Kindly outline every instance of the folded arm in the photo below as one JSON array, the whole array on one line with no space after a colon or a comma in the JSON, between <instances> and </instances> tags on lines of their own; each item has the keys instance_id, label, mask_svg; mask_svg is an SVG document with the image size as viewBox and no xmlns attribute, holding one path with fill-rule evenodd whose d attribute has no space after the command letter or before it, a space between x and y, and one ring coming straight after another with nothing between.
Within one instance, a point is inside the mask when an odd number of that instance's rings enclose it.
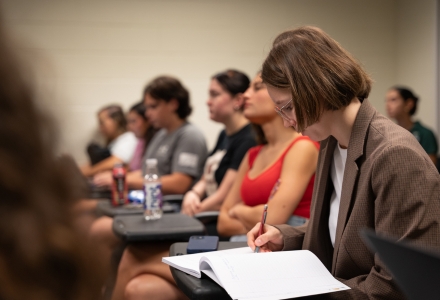
<instances>
[{"instance_id":1,"label":"folded arm","mask_svg":"<svg viewBox=\"0 0 440 300\"><path fill-rule=\"evenodd\" d=\"M318 151L315 145L311 142L307 140L301 140L296 143L288 152L284 158L283 165L280 176L280 183L276 192L268 203L268 211L266 223L274 225L286 223L302 199L312 177L315 172L317 163ZM247 231L253 227L260 221L264 205L260 205L252 207L241 204L234 207L231 213L243 224Z\"/></svg>"},{"instance_id":2,"label":"folded arm","mask_svg":"<svg viewBox=\"0 0 440 300\"><path fill-rule=\"evenodd\" d=\"M87 164L80 167L82 173L85 177L89 177L101 172L108 170L112 170L114 166L115 163L124 163L121 159L113 155L105 159L94 165Z\"/></svg>"}]
</instances>

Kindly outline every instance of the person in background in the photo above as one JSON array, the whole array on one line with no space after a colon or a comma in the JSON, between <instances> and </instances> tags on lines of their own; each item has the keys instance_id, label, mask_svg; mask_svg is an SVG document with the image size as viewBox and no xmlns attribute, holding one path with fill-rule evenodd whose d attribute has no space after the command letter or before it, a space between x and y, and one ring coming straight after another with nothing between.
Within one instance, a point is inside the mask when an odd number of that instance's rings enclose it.
<instances>
[{"instance_id":1,"label":"person in background","mask_svg":"<svg viewBox=\"0 0 440 300\"><path fill-rule=\"evenodd\" d=\"M23 78L28 78L13 54L14 45L6 38L3 23L0 21L0 193L0 299L56 300L71 299L86 300L99 299L105 271L101 266L99 258L78 229L70 207L84 195L78 191L86 190L85 180L72 159L58 158L54 152L56 135L55 128L51 118L40 111L36 102L37 97L32 86Z\"/></svg>"},{"instance_id":2,"label":"person in background","mask_svg":"<svg viewBox=\"0 0 440 300\"><path fill-rule=\"evenodd\" d=\"M349 286L350 290L322 295L319 299L404 299L403 295L397 288L386 268L377 256L368 249L361 239L359 232L362 228L371 228L374 232L393 236L400 240L410 238L414 244L440 251L440 176L431 160L412 134L377 112L367 99L371 89L372 80L355 59L334 40L319 28L306 26L282 33L276 37L271 50L263 64L262 75L270 96L282 118L285 126L289 126L321 143L309 222L299 227L284 225L264 225L264 234L259 236L259 223L247 233L248 245L253 249L260 245L260 251L309 250L316 255L336 279Z\"/></svg>"},{"instance_id":3,"label":"person in background","mask_svg":"<svg viewBox=\"0 0 440 300\"><path fill-rule=\"evenodd\" d=\"M130 107L130 109L127 118L127 129L132 132L138 139L138 143L135 150L133 157L128 166L128 170L131 171L140 170L142 167L142 158L144 155L149 144L157 131L153 126L151 126L146 115L146 111L145 106L142 101Z\"/></svg>"},{"instance_id":4,"label":"person in background","mask_svg":"<svg viewBox=\"0 0 440 300\"><path fill-rule=\"evenodd\" d=\"M152 126L158 130L151 142L144 156L142 171L127 173L127 182L130 189L142 189L146 166L145 161L149 158L155 158L159 161L157 166L163 194L184 194L199 180L203 172L203 167L208 153L203 133L194 125L186 121L192 111L190 103L189 92L178 79L168 76L160 76L151 81L144 89L144 104L147 110L147 117Z\"/></svg>"},{"instance_id":5,"label":"person in background","mask_svg":"<svg viewBox=\"0 0 440 300\"><path fill-rule=\"evenodd\" d=\"M211 120L224 124L225 128L221 132L214 148L206 161L202 178L185 195L183 200L181 213L192 216L203 211L218 211L232 185L235 180L238 168L247 150L256 144L255 138L252 132L252 128L248 121L243 114L243 94L249 86L249 78L242 72L235 70L227 70L212 76L209 90L209 97L207 103Z\"/></svg>"},{"instance_id":6,"label":"person in background","mask_svg":"<svg viewBox=\"0 0 440 300\"><path fill-rule=\"evenodd\" d=\"M133 105L130 109L127 116L127 127L128 131L133 132L135 136L138 140L138 142L134 151L133 156L127 167L128 171L133 171L140 170L142 166L142 159L146 151L147 147L154 135L158 131L154 127L150 125L146 116L146 111L143 102L140 102ZM93 183L97 186L106 186L110 187L112 180L112 173L109 169L109 171L101 172L97 174L93 177Z\"/></svg>"},{"instance_id":7,"label":"person in background","mask_svg":"<svg viewBox=\"0 0 440 300\"><path fill-rule=\"evenodd\" d=\"M311 200L318 154L319 144L314 142L298 133L292 127L284 127L282 121L276 112L265 85L258 74L245 94L244 115L256 126L260 145L250 149L244 158L238 171L236 179L221 208L217 226L218 233L223 236L232 237L230 241L246 241L246 234L261 218L265 204L268 204L267 223L272 224L282 224L286 223L296 226L304 224L309 218Z\"/></svg>"},{"instance_id":8,"label":"person in background","mask_svg":"<svg viewBox=\"0 0 440 300\"><path fill-rule=\"evenodd\" d=\"M196 181L200 179L203 171L203 166L207 156L207 148L203 134L198 128L186 120L192 111L189 94L186 88L175 78L167 76L162 76L154 79L147 85L144 91L144 103L148 120L153 127L160 130L154 136L149 144L143 159L143 171L139 170L127 173L126 180L130 189L142 190L145 171L145 160L149 158L156 158L159 178L161 182L163 194L183 194L189 190ZM90 237L100 245L102 255L106 261L110 262L111 253L123 242L114 235L112 228L113 218L107 216L103 216L94 221L90 229Z\"/></svg>"},{"instance_id":9,"label":"person in background","mask_svg":"<svg viewBox=\"0 0 440 300\"><path fill-rule=\"evenodd\" d=\"M106 147L108 150L108 157L96 162L93 157L94 149L98 148L93 144L88 146L88 151L91 158L91 163L81 166L81 170L84 176L89 177L103 171L111 170L115 163L121 163L128 164L132 158L138 141L132 132L127 131L126 124L126 120L122 108L118 105L112 105L102 108L98 113L99 127L101 134L106 138Z\"/></svg>"},{"instance_id":10,"label":"person in background","mask_svg":"<svg viewBox=\"0 0 440 300\"><path fill-rule=\"evenodd\" d=\"M389 90L386 95L386 109L389 117L396 120L397 124L410 131L419 142L436 166L437 160L438 145L437 140L433 132L429 129L425 127L418 121L413 121L412 116L416 113L418 101L418 98L410 89L397 86Z\"/></svg>"},{"instance_id":11,"label":"person in background","mask_svg":"<svg viewBox=\"0 0 440 300\"><path fill-rule=\"evenodd\" d=\"M124 252L120 265L116 284L112 299L116 300L123 299L163 299L186 299L184 295L176 286L168 266L160 261L163 256L168 256L170 243L157 243L129 245ZM244 96L253 100L247 99L245 104L244 113L253 122L269 123L273 121L280 127L281 133L274 134L278 143L276 147L272 148L268 155L274 155L269 160L273 157L278 157L298 136L291 128L283 128L281 121L276 118L274 107L260 82L253 83ZM305 190L308 182L312 178L318 152L315 145L308 138L297 140L298 144L291 148L297 150L290 153L291 157L298 155L295 159L302 160L296 171L301 171L306 179L285 176L284 180L298 180L298 184L293 184L292 191L296 188ZM223 77L226 73L221 73L213 77L210 87L210 97L208 104L212 116L218 116L221 111L225 111L231 104L239 104L242 100L236 102L233 98L228 101L228 97L221 99L212 99L212 93L219 90L216 82L230 82L234 77L227 79ZM240 181L240 174L243 168L243 161L236 172L234 180L230 184L233 190L227 193L226 199L230 198L231 193ZM285 184L280 187L282 191L276 196L279 197L285 193L284 189L289 185ZM291 209L290 214L294 209L293 205L287 204ZM260 91L255 93L250 91L256 89ZM305 187L300 186L306 180ZM291 196L295 197L296 190ZM270 125L266 127L276 129ZM216 104L211 102L222 101ZM301 148L305 153L299 152ZM273 166L274 170L279 166ZM244 161L248 155L246 153ZM275 207L273 213L275 217Z\"/></svg>"}]
</instances>

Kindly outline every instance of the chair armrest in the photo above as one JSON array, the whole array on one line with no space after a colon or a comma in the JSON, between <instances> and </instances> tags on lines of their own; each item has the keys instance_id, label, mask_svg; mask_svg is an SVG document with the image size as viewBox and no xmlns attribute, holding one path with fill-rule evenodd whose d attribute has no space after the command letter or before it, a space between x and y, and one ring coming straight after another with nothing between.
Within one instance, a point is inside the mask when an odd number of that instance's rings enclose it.
<instances>
[{"instance_id":1,"label":"chair armrest","mask_svg":"<svg viewBox=\"0 0 440 300\"><path fill-rule=\"evenodd\" d=\"M172 194L170 195L164 195L163 197L163 201L173 203L177 203L181 204L181 203L183 200L184 195L182 194Z\"/></svg>"},{"instance_id":2,"label":"chair armrest","mask_svg":"<svg viewBox=\"0 0 440 300\"><path fill-rule=\"evenodd\" d=\"M194 215L194 218L198 219L200 221L205 224L214 222L217 223L217 220L219 215L219 211L205 211L207 212L202 212Z\"/></svg>"},{"instance_id":3,"label":"chair armrest","mask_svg":"<svg viewBox=\"0 0 440 300\"><path fill-rule=\"evenodd\" d=\"M178 194L173 194L171 195L164 195L162 199L163 199L163 206L164 212L171 213L179 213L181 209L181 205L183 200L184 195Z\"/></svg>"}]
</instances>

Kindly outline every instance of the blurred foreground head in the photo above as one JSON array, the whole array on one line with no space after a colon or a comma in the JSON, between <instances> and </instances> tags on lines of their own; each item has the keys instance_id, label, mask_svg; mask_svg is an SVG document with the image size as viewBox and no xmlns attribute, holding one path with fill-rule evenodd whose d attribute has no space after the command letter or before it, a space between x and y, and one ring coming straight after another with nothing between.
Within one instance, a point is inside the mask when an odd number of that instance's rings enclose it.
<instances>
[{"instance_id":1,"label":"blurred foreground head","mask_svg":"<svg viewBox=\"0 0 440 300\"><path fill-rule=\"evenodd\" d=\"M99 299L101 284L101 269L97 266L93 254L87 247L87 243L75 229L73 217L70 211L72 204L81 196L73 190L76 185L72 178L75 171L66 161L55 157L54 132L49 120L38 110L32 88L23 78L18 62L12 54L11 43L7 39L0 19L0 299Z\"/></svg>"}]
</instances>

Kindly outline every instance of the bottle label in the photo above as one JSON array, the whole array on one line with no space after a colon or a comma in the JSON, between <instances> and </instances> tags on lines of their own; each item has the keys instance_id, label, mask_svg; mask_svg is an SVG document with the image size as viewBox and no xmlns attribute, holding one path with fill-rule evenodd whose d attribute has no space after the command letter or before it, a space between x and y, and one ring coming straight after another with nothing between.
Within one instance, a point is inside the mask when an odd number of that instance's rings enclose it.
<instances>
[{"instance_id":1,"label":"bottle label","mask_svg":"<svg viewBox=\"0 0 440 300\"><path fill-rule=\"evenodd\" d=\"M144 209L147 210L151 210L155 209L162 208L162 200L161 183L159 182L154 182L150 183L146 183L144 186L145 196Z\"/></svg>"},{"instance_id":2,"label":"bottle label","mask_svg":"<svg viewBox=\"0 0 440 300\"><path fill-rule=\"evenodd\" d=\"M125 176L118 176L113 178L112 193L112 205L117 206L125 204L128 202L127 196L128 192L127 185L125 178Z\"/></svg>"}]
</instances>

